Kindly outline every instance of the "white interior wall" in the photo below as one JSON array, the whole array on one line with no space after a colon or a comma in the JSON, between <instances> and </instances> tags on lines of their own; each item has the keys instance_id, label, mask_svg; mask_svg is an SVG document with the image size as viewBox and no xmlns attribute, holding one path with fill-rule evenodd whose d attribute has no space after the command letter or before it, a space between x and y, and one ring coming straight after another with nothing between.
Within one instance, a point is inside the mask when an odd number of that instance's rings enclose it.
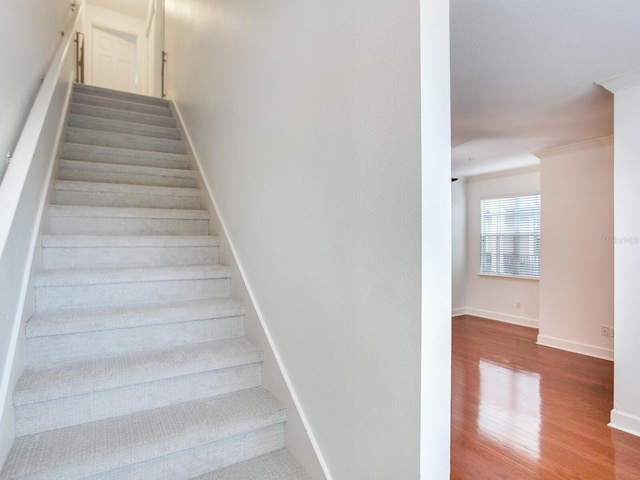
<instances>
[{"instance_id":1,"label":"white interior wall","mask_svg":"<svg viewBox=\"0 0 640 480\"><path fill-rule=\"evenodd\" d=\"M537 327L539 319L539 281L535 279L527 279L480 275L480 201L485 198L506 197L540 192L540 173L538 167L527 168L480 176L467 178L466 187L467 240L466 247L466 307L464 312L459 311L455 313L466 313L492 319L533 327Z\"/></svg>"},{"instance_id":2,"label":"white interior wall","mask_svg":"<svg viewBox=\"0 0 640 480\"><path fill-rule=\"evenodd\" d=\"M452 315L461 315L466 313L467 301L466 292L467 270L467 231L466 227L467 217L466 180L462 178L451 184L452 220Z\"/></svg>"},{"instance_id":3,"label":"white interior wall","mask_svg":"<svg viewBox=\"0 0 640 480\"><path fill-rule=\"evenodd\" d=\"M137 77L137 92L143 94L147 94L148 88L147 72L148 68L147 53L146 23L144 19L134 17L93 5L87 4L85 7L85 24L82 30L86 33L85 48L85 79L87 84L94 84L92 51L93 45L93 33L94 27L101 27L111 30L124 33L136 37Z\"/></svg>"},{"instance_id":4,"label":"white interior wall","mask_svg":"<svg viewBox=\"0 0 640 480\"><path fill-rule=\"evenodd\" d=\"M305 3L222 0L167 0L167 47L169 58L169 92L183 114L235 250L316 441L333 478L419 478L420 449L421 267L420 13L417 4L358 0ZM449 438L439 419L448 419L448 412L434 408L422 423ZM432 340L446 346L450 297L446 294L442 328L436 328ZM430 254L447 262L444 283L449 292L449 242L440 252L434 248ZM449 153L430 157L444 162L437 172L448 176ZM449 41L434 46L433 56L444 60ZM433 398L448 398L448 384L434 387ZM428 367L449 373L446 355ZM448 125L448 97L440 96L447 113L440 116L440 125ZM449 202L435 201L449 219ZM435 462L448 472L448 455ZM442 191L449 196L449 178L442 178ZM447 13L447 2L431 2ZM448 450L448 441L441 441L440 450ZM436 29L446 31L447 21ZM444 230L449 240L449 220Z\"/></svg>"},{"instance_id":5,"label":"white interior wall","mask_svg":"<svg viewBox=\"0 0 640 480\"><path fill-rule=\"evenodd\" d=\"M41 220L49 191L67 104L75 74L75 50L72 46L74 30L77 25L77 15L72 22L65 22L65 36L61 36L56 46L56 52L50 63L15 150L13 160L7 169L4 181L0 186L0 204L2 208L0 219L0 439L0 469L14 440L14 425L12 400L14 387L25 366L24 324L33 313L35 306L33 283L36 271L40 270L41 260L40 249L35 247L40 244L43 224Z\"/></svg>"},{"instance_id":6,"label":"white interior wall","mask_svg":"<svg viewBox=\"0 0 640 480\"><path fill-rule=\"evenodd\" d=\"M60 33L71 16L70 3L64 0L53 0L44 2L37 0L22 0L17 2L4 2L0 19L0 27L3 37L3 46L0 50L0 64L2 68L0 75L0 153L0 180L4 174L7 163L6 154L14 149L50 60L61 39Z\"/></svg>"},{"instance_id":7,"label":"white interior wall","mask_svg":"<svg viewBox=\"0 0 640 480\"><path fill-rule=\"evenodd\" d=\"M601 326L613 327L613 251L614 247L613 228L613 144L610 138L543 151L536 154L541 160L541 259L539 344L612 360L613 356L613 338L601 335Z\"/></svg>"},{"instance_id":8,"label":"white interior wall","mask_svg":"<svg viewBox=\"0 0 640 480\"><path fill-rule=\"evenodd\" d=\"M640 190L638 186L640 179L640 135L640 69L627 75L602 83L605 87L614 93L614 135L615 139L614 184L615 199L614 203L615 273L614 307L615 311L614 394L614 406L611 416L611 426L640 436L640 382L638 382L638 365L640 365L640 325L637 300L640 281L640 216L637 209L640 204Z\"/></svg>"}]
</instances>

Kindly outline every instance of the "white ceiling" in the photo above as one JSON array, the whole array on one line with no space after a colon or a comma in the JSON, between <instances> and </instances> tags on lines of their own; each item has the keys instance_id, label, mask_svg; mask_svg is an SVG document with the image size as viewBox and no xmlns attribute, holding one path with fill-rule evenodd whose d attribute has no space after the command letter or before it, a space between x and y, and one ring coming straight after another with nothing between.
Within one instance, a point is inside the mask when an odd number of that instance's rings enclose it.
<instances>
[{"instance_id":1,"label":"white ceiling","mask_svg":"<svg viewBox=\"0 0 640 480\"><path fill-rule=\"evenodd\" d=\"M452 150L452 176L467 176L534 164L538 161L530 152L611 135L613 131L613 100L611 95L593 83L640 68L640 0L451 0Z\"/></svg>"},{"instance_id":2,"label":"white ceiling","mask_svg":"<svg viewBox=\"0 0 640 480\"><path fill-rule=\"evenodd\" d=\"M86 0L87 4L104 8L118 12L127 15L145 19L147 15L147 12L150 0Z\"/></svg>"}]
</instances>

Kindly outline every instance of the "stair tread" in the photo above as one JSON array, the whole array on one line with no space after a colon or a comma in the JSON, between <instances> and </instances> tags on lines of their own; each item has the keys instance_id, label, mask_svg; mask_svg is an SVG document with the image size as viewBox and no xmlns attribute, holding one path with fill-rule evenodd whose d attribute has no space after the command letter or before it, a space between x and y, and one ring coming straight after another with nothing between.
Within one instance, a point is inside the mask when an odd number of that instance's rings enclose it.
<instances>
[{"instance_id":1,"label":"stair tread","mask_svg":"<svg viewBox=\"0 0 640 480\"><path fill-rule=\"evenodd\" d=\"M73 88L75 92L80 92L84 94L107 97L124 98L134 102L156 104L163 106L168 106L170 102L166 99L130 92L125 92L87 84L75 84Z\"/></svg>"},{"instance_id":2,"label":"stair tread","mask_svg":"<svg viewBox=\"0 0 640 480\"><path fill-rule=\"evenodd\" d=\"M218 264L210 265L186 265L151 267L84 269L60 270L43 270L36 274L35 281L35 287L54 287L88 285L98 285L120 283L131 283L172 280L225 278L231 276L231 268Z\"/></svg>"},{"instance_id":3,"label":"stair tread","mask_svg":"<svg viewBox=\"0 0 640 480\"><path fill-rule=\"evenodd\" d=\"M90 192L138 193L148 195L155 195L178 196L200 197L201 193L200 189L196 188L154 186L114 183L66 180L55 180L55 189L60 190Z\"/></svg>"},{"instance_id":4,"label":"stair tread","mask_svg":"<svg viewBox=\"0 0 640 480\"><path fill-rule=\"evenodd\" d=\"M142 125L159 126L174 128L176 127L176 122L174 118L146 113L109 108L108 106L101 106L79 103L72 103L69 111L73 114L87 115L98 118L105 118L115 120L122 120Z\"/></svg>"},{"instance_id":5,"label":"stair tread","mask_svg":"<svg viewBox=\"0 0 640 480\"><path fill-rule=\"evenodd\" d=\"M45 234L42 239L42 247L62 248L67 247L73 248L114 247L213 247L219 246L220 242L218 237L209 235L118 235L114 236L100 235L65 235Z\"/></svg>"},{"instance_id":6,"label":"stair tread","mask_svg":"<svg viewBox=\"0 0 640 480\"><path fill-rule=\"evenodd\" d=\"M195 178L195 172L192 170L177 168L178 169L136 165L130 165L113 163L60 159L60 168L77 168L88 169L96 171L113 172L117 172L133 174L143 174L165 176L174 176L184 178Z\"/></svg>"},{"instance_id":7,"label":"stair tread","mask_svg":"<svg viewBox=\"0 0 640 480\"><path fill-rule=\"evenodd\" d=\"M238 338L193 344L167 349L131 353L110 357L85 358L81 360L54 365L28 367L16 385L14 396L14 404L19 405L96 392L164 379L259 362L263 360L260 350L243 338Z\"/></svg>"},{"instance_id":8,"label":"stair tread","mask_svg":"<svg viewBox=\"0 0 640 480\"><path fill-rule=\"evenodd\" d=\"M84 217L102 217L125 218L158 218L181 219L194 219L209 220L209 212L204 210L167 209L151 208L119 207L107 207L64 205L49 205L49 212L51 216Z\"/></svg>"},{"instance_id":9,"label":"stair tread","mask_svg":"<svg viewBox=\"0 0 640 480\"><path fill-rule=\"evenodd\" d=\"M109 146L105 145L96 145L73 142L65 141L64 146L63 157L70 154L68 149L74 149L78 151L86 150L91 153L101 152L116 157L138 157L145 156L160 160L170 160L187 163L188 159L187 155L183 153L162 152L149 150L143 150L131 148Z\"/></svg>"},{"instance_id":10,"label":"stair tread","mask_svg":"<svg viewBox=\"0 0 640 480\"><path fill-rule=\"evenodd\" d=\"M72 103L81 104L103 106L113 109L125 111L129 111L147 113L158 116L165 116L170 117L174 114L168 105L156 105L140 102L134 102L123 98L107 97L97 95L93 95L82 92L73 92L72 97Z\"/></svg>"},{"instance_id":11,"label":"stair tread","mask_svg":"<svg viewBox=\"0 0 640 480\"><path fill-rule=\"evenodd\" d=\"M145 137L150 137L172 139L180 139L181 135L179 129L175 127L167 127L159 125L153 125L133 122L121 119L114 119L78 113L71 113L67 125L71 127L103 132L136 134Z\"/></svg>"},{"instance_id":12,"label":"stair tread","mask_svg":"<svg viewBox=\"0 0 640 480\"><path fill-rule=\"evenodd\" d=\"M191 480L245 480L249 479L256 480L311 480L311 477L303 469L287 450L283 449L258 457L209 473L194 478Z\"/></svg>"},{"instance_id":13,"label":"stair tread","mask_svg":"<svg viewBox=\"0 0 640 480\"><path fill-rule=\"evenodd\" d=\"M117 329L166 324L243 315L244 308L241 302L228 298L214 298L209 299L146 305L91 307L42 312L36 312L26 324L26 338L103 330L113 330Z\"/></svg>"},{"instance_id":14,"label":"stair tread","mask_svg":"<svg viewBox=\"0 0 640 480\"><path fill-rule=\"evenodd\" d=\"M6 462L1 479L26 477L34 479L67 478L80 478L133 464L216 441L256 429L284 422L287 416L276 400L261 387L250 389L201 400L193 401L156 409L17 438Z\"/></svg>"},{"instance_id":15,"label":"stair tread","mask_svg":"<svg viewBox=\"0 0 640 480\"><path fill-rule=\"evenodd\" d=\"M133 134L129 132L112 132L81 127L67 126L65 130L65 137L69 143L79 143L83 145L101 145L110 146L108 142L117 141L122 143L126 146L131 145L129 148L136 150L145 150L141 147L146 145L148 151L166 151L156 148L157 146L171 147L175 149L180 149L180 153L184 153L184 143L181 139L160 137L140 134ZM134 147L134 145L140 145L140 147Z\"/></svg>"}]
</instances>

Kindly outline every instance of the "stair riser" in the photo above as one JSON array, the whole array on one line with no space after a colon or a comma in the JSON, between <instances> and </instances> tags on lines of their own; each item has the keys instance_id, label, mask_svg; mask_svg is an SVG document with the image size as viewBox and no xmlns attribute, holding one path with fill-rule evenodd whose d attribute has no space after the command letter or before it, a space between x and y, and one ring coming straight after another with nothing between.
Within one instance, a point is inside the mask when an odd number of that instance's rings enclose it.
<instances>
[{"instance_id":1,"label":"stair riser","mask_svg":"<svg viewBox=\"0 0 640 480\"><path fill-rule=\"evenodd\" d=\"M75 191L69 190L62 190L56 189L56 204L63 205L98 206L117 207L148 208L200 209L200 196L188 196L156 195L144 193L104 192Z\"/></svg>"},{"instance_id":2,"label":"stair riser","mask_svg":"<svg viewBox=\"0 0 640 480\"><path fill-rule=\"evenodd\" d=\"M154 152L119 149L110 147L86 145L71 143L64 143L62 157L69 160L90 161L108 163L123 165L146 166L164 168L186 169L189 165L188 158L184 155L159 152Z\"/></svg>"},{"instance_id":3,"label":"stair riser","mask_svg":"<svg viewBox=\"0 0 640 480\"><path fill-rule=\"evenodd\" d=\"M159 116L113 109L83 104L71 104L70 112L75 114L91 116L99 118L103 118L147 125L158 126L169 128L176 128L176 122L174 118L170 117Z\"/></svg>"},{"instance_id":4,"label":"stair riser","mask_svg":"<svg viewBox=\"0 0 640 480\"><path fill-rule=\"evenodd\" d=\"M132 267L182 265L213 264L218 263L218 247L209 247L77 247L73 248L59 247L43 247L43 264L45 269L90 268Z\"/></svg>"},{"instance_id":5,"label":"stair riser","mask_svg":"<svg viewBox=\"0 0 640 480\"><path fill-rule=\"evenodd\" d=\"M150 301L163 302L224 297L230 295L230 282L228 278L216 279L211 279L152 281L137 283L121 283L102 285L36 287L36 310L60 309L90 306L125 305L135 304L146 300Z\"/></svg>"},{"instance_id":6,"label":"stair riser","mask_svg":"<svg viewBox=\"0 0 640 480\"><path fill-rule=\"evenodd\" d=\"M84 84L76 84L74 87L74 92L110 99L125 100L131 102L140 103L164 107L168 107L169 103L168 100L133 93L110 90L103 89Z\"/></svg>"},{"instance_id":7,"label":"stair riser","mask_svg":"<svg viewBox=\"0 0 640 480\"><path fill-rule=\"evenodd\" d=\"M50 217L50 234L99 235L207 235L209 228L209 220L187 219L188 220L175 219L136 218L86 217Z\"/></svg>"},{"instance_id":8,"label":"stair riser","mask_svg":"<svg viewBox=\"0 0 640 480\"><path fill-rule=\"evenodd\" d=\"M143 411L149 409L157 408L259 386L261 382L261 364L251 364L162 380L126 387L43 402L15 406L16 436L28 435L79 424Z\"/></svg>"},{"instance_id":9,"label":"stair riser","mask_svg":"<svg viewBox=\"0 0 640 480\"><path fill-rule=\"evenodd\" d=\"M167 450L172 453L160 456L149 453L147 460L116 469L121 460L119 456L108 458L100 465L90 465L74 468L59 467L53 471L29 476L29 480L50 480L54 478L69 480L129 480L133 479L156 480L188 480L199 475L279 450L284 448L284 423L277 424L218 441L176 451L176 446Z\"/></svg>"},{"instance_id":10,"label":"stair riser","mask_svg":"<svg viewBox=\"0 0 640 480\"><path fill-rule=\"evenodd\" d=\"M243 316L229 317L160 325L155 325L124 329L100 331L27 338L27 360L29 365L41 365L67 361L91 355L116 355L155 349L171 348L191 344L239 337L243 336Z\"/></svg>"},{"instance_id":11,"label":"stair riser","mask_svg":"<svg viewBox=\"0 0 640 480\"><path fill-rule=\"evenodd\" d=\"M72 127L95 130L104 132L117 133L150 137L179 140L181 137L178 129L155 126L150 126L134 123L75 114L70 114L67 126Z\"/></svg>"},{"instance_id":12,"label":"stair riser","mask_svg":"<svg viewBox=\"0 0 640 480\"><path fill-rule=\"evenodd\" d=\"M72 97L72 102L86 105L90 105L114 109L159 116L172 117L172 111L168 106L164 107L133 102L114 98L107 98L79 93L74 93Z\"/></svg>"},{"instance_id":13,"label":"stair riser","mask_svg":"<svg viewBox=\"0 0 640 480\"><path fill-rule=\"evenodd\" d=\"M181 140L165 139L150 137L145 137L114 133L104 132L82 129L67 129L65 136L65 141L72 143L138 150L154 152L161 152L181 154L185 154L185 149Z\"/></svg>"},{"instance_id":14,"label":"stair riser","mask_svg":"<svg viewBox=\"0 0 640 480\"><path fill-rule=\"evenodd\" d=\"M151 186L173 187L184 188L195 188L197 185L194 178L177 177L156 175L148 175L122 172L122 173L97 170L86 168L67 167L61 166L58 172L57 178L61 180L84 181L90 182L111 183Z\"/></svg>"}]
</instances>

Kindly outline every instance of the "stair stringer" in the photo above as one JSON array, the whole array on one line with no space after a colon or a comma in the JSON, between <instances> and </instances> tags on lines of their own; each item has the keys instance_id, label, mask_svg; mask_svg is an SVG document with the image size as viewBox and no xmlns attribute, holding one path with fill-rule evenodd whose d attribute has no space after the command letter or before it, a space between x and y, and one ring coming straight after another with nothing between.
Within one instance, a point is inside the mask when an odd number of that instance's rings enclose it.
<instances>
[{"instance_id":1,"label":"stair stringer","mask_svg":"<svg viewBox=\"0 0 640 480\"><path fill-rule=\"evenodd\" d=\"M245 309L245 336L263 351L263 386L283 405L287 412L287 421L285 425L285 446L312 478L331 480L332 477L292 383L274 342L246 275L233 243L229 236L224 219L221 214L210 184L202 173L202 162L195 149L179 107L174 100L169 103L177 121L177 127L180 131L191 163L190 167L196 174L196 183L203 193L201 198L202 208L210 212L210 234L218 237L220 241L219 252L221 263L231 268L231 296L241 301Z\"/></svg>"}]
</instances>

